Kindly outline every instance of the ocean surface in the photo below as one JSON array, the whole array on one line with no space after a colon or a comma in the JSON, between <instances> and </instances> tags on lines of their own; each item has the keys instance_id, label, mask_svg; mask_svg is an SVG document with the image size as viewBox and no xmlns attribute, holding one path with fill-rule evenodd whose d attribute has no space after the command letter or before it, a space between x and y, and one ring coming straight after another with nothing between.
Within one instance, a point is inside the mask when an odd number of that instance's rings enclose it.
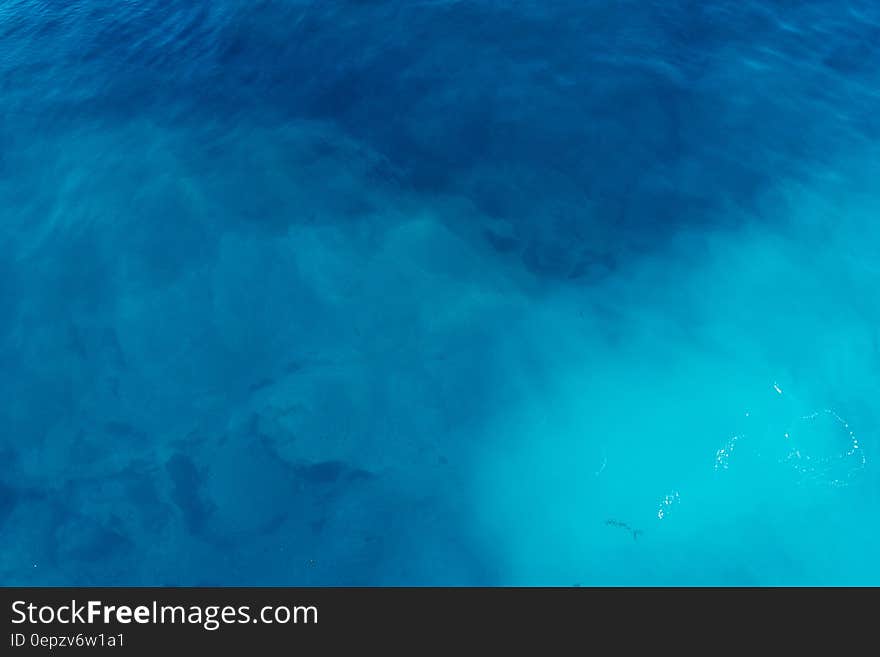
<instances>
[{"instance_id":1,"label":"ocean surface","mask_svg":"<svg viewBox=\"0 0 880 657\"><path fill-rule=\"evenodd\" d=\"M18 585L880 585L880 5L872 0L447 0L399 2L376 0L0 0L0 584Z\"/></svg>"}]
</instances>

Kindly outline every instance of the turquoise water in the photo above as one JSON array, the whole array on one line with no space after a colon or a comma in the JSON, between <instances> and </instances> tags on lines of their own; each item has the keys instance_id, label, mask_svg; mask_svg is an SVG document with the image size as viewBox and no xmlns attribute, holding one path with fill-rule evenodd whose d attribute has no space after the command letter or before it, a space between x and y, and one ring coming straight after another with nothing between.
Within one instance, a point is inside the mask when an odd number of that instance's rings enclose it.
<instances>
[{"instance_id":1,"label":"turquoise water","mask_svg":"<svg viewBox=\"0 0 880 657\"><path fill-rule=\"evenodd\" d=\"M423 585L737 585L880 584L877 457L880 385L880 186L880 8L871 1L473 2L0 0L0 583L10 585Z\"/></svg>"}]
</instances>

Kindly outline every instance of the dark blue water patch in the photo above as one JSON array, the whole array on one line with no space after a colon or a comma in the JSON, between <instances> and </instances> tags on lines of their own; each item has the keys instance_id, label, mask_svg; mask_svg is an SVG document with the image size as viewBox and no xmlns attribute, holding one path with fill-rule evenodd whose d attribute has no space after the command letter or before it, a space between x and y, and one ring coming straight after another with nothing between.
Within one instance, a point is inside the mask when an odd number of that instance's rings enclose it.
<instances>
[{"instance_id":1,"label":"dark blue water patch","mask_svg":"<svg viewBox=\"0 0 880 657\"><path fill-rule=\"evenodd\" d=\"M384 4L258 5L246 13L223 5L200 11L175 3L151 3L134 14L112 13L101 29L91 28L85 16L109 12L109 7L65 14L57 20L74 25L91 40L86 63L103 64L102 55L127 67L125 76L103 72L115 85L137 80L145 70L144 89L105 88L107 103L121 103L125 115L151 114L154 102L165 108L186 104L229 122L261 114L253 106L274 106L278 115L309 116L332 122L377 150L416 190L452 192L470 197L478 207L517 226L530 254L522 263L542 275L569 277L577 268L578 250L596 247L582 238L568 238L573 254L555 254L531 228L531 218L543 215L546 199L574 188L597 209L578 218L586 234L617 229L638 252L658 245L678 226L704 223L726 204L748 205L778 173L781 161L809 158L822 147L803 138L820 119L815 106L811 115L793 115L774 97L740 117L729 112L727 80L712 82L711 74L752 43L744 34L774 35L791 53L791 69L777 74L811 94L810 52L780 29L777 20L792 8L644 5L627 20L609 9L527 5L517 12L481 4L396 9ZM142 241L136 238L142 222L135 222L130 258L144 259L157 252L169 253L152 265L157 276L185 267L196 245L210 244L210 228L189 220L175 223L177 230L150 230ZM247 221L285 228L293 213L265 186L240 211ZM642 178L659 170L672 173L660 197L643 188ZM528 170L515 189L491 171L500 164ZM704 57L704 75L696 78L687 66L690 51ZM360 216L375 206L354 197L347 211ZM549 185L545 171L555 171L565 186ZM150 216L187 216L180 212L151 209ZM713 166L693 166L711 151ZM794 13L789 19L806 21L809 14ZM543 266L562 257L564 266ZM141 108L130 107L139 97L146 101Z\"/></svg>"},{"instance_id":2,"label":"dark blue water patch","mask_svg":"<svg viewBox=\"0 0 880 657\"><path fill-rule=\"evenodd\" d=\"M597 65L594 52L573 43L588 20L564 23L555 7L523 16L493 15L489 9L457 6L437 11L429 38L415 45L393 41L401 36L383 31L377 55L348 69L336 67L319 77L298 71L290 76L313 82L311 115L336 122L375 147L405 172L409 183L419 190L453 191L471 196L479 206L521 225L539 213L541 199L551 192L539 171L558 170L601 206L599 214L582 219L586 228L615 225L623 214L631 235L640 236L642 247L655 243L676 226L704 223L724 203L749 204L778 173L783 156L767 161L767 153L788 152L802 161L820 151L803 138L815 115L793 115L770 96L761 108L739 117L726 111L729 88L711 83L684 89L681 80L663 73L662 65L677 68L677 60L665 58L686 49L687 34L699 34L701 51L717 51L716 69L748 41L742 36L746 30L781 34L771 11L732 12L740 22L725 27L726 14L720 11L680 26L687 9L654 15L652 5L639 17L649 38L644 51L611 52ZM479 67L451 57L435 60L439 52L455 52L456 45L461 52L478 53L477 61L494 56L494 73L528 70L530 64L572 75L572 85L563 88L553 77L514 78L523 102L502 99L497 84L484 84ZM500 208L494 198L510 198L507 188L494 193L483 172L473 172L482 164L519 163L535 172L535 187L520 190L523 201ZM672 178L661 204L644 199L654 212L629 201L637 180L653 169L675 170L679 165L690 170L686 180ZM329 38L325 29L311 28L308 37L339 53L332 61L349 61L344 29ZM730 153L710 167L693 167L703 150ZM414 41L423 29L423 14L413 13L406 34ZM802 74L792 61L795 84L812 85L807 61ZM336 12L327 9L310 14L304 21L327 22ZM810 54L784 37L781 44L791 44L794 60ZM627 34L627 26L613 21L604 27ZM630 65L610 63L629 56L635 61ZM555 51L547 51L551 26ZM573 55L564 65L556 52ZM651 56L662 66L651 71ZM749 152L740 152L740 144L748 144ZM308 38L297 47L309 48Z\"/></svg>"},{"instance_id":3,"label":"dark blue water patch","mask_svg":"<svg viewBox=\"0 0 880 657\"><path fill-rule=\"evenodd\" d=\"M16 506L21 495L21 493L11 486L1 481L0 482L0 531L2 529L6 520L11 514L13 510Z\"/></svg>"},{"instance_id":4,"label":"dark blue water patch","mask_svg":"<svg viewBox=\"0 0 880 657\"><path fill-rule=\"evenodd\" d=\"M64 235L60 234L48 240L39 253L26 263L31 270L26 284L39 291L39 303L45 304L43 308L54 307L59 314L97 312L112 302L118 281L114 274L113 255L107 251L109 246L98 226L82 226Z\"/></svg>"},{"instance_id":5,"label":"dark blue water patch","mask_svg":"<svg viewBox=\"0 0 880 657\"><path fill-rule=\"evenodd\" d=\"M101 564L110 559L130 556L133 546L131 540L112 527L106 527L91 521L86 517L70 514L56 527L55 538L58 548L55 558L62 563L78 562L82 563Z\"/></svg>"},{"instance_id":6,"label":"dark blue water patch","mask_svg":"<svg viewBox=\"0 0 880 657\"><path fill-rule=\"evenodd\" d=\"M111 439L116 441L125 440L144 441L147 437L145 433L128 423L120 421L112 421L105 424L104 428L106 433Z\"/></svg>"},{"instance_id":7,"label":"dark blue water patch","mask_svg":"<svg viewBox=\"0 0 880 657\"><path fill-rule=\"evenodd\" d=\"M165 465L171 484L170 493L171 499L177 507L182 515L185 524L188 530L198 535L203 531L205 522L211 512L211 506L204 498L202 490L203 481L201 476L192 460L182 454L174 454Z\"/></svg>"},{"instance_id":8,"label":"dark blue water patch","mask_svg":"<svg viewBox=\"0 0 880 657\"><path fill-rule=\"evenodd\" d=\"M343 462L337 461L326 461L299 467L298 472L299 476L305 481L312 484L332 484L342 479L351 481L356 480L369 479L372 475L363 469L351 468Z\"/></svg>"}]
</instances>

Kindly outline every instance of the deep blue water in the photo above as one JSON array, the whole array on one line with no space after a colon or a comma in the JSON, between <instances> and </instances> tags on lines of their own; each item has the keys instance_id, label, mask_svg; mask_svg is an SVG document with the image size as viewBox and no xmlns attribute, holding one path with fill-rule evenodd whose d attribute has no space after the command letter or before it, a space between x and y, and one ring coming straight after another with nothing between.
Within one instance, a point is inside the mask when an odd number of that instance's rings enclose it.
<instances>
[{"instance_id":1,"label":"deep blue water","mask_svg":"<svg viewBox=\"0 0 880 657\"><path fill-rule=\"evenodd\" d=\"M554 0L550 1L0 0L0 584L17 585L880 584L877 462L880 425L880 5L870 0Z\"/></svg>"}]
</instances>

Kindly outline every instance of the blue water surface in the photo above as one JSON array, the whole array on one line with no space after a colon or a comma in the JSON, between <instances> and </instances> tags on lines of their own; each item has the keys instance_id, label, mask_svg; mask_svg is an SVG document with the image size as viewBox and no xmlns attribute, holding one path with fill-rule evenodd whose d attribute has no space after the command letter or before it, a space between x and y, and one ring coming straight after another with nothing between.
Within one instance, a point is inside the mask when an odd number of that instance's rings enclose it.
<instances>
[{"instance_id":1,"label":"blue water surface","mask_svg":"<svg viewBox=\"0 0 880 657\"><path fill-rule=\"evenodd\" d=\"M880 6L874 0L373 0L0 0L0 583L8 585L733 585L880 584L878 447L880 375Z\"/></svg>"}]
</instances>

